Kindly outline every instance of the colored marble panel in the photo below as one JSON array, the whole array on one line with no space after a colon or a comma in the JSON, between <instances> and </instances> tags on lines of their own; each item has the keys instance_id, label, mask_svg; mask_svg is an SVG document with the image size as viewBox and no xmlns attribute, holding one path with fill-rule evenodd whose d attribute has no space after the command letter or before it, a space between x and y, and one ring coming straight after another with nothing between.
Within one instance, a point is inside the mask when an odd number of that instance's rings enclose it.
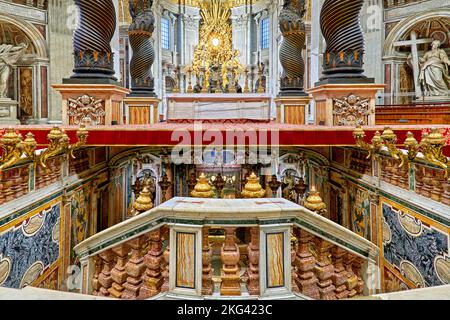
<instances>
[{"instance_id":1,"label":"colored marble panel","mask_svg":"<svg viewBox=\"0 0 450 320\"><path fill-rule=\"evenodd\" d=\"M445 268L443 263L449 252L448 247L448 234L439 231L432 227L430 227L417 218L391 206L383 202L382 207L383 229L383 251L385 260L399 269L403 276L418 286L435 286L445 284L446 280L442 275Z\"/></svg>"},{"instance_id":2,"label":"colored marble panel","mask_svg":"<svg viewBox=\"0 0 450 320\"><path fill-rule=\"evenodd\" d=\"M274 233L266 234L266 260L267 288L276 288L285 286L284 246L284 233Z\"/></svg>"},{"instance_id":3,"label":"colored marble panel","mask_svg":"<svg viewBox=\"0 0 450 320\"><path fill-rule=\"evenodd\" d=\"M71 225L72 229L71 244L72 249L78 244L85 240L88 236L88 222L90 206L90 191L88 187L76 191L71 199ZM75 253L71 249L71 264L77 264Z\"/></svg>"},{"instance_id":4,"label":"colored marble panel","mask_svg":"<svg viewBox=\"0 0 450 320\"><path fill-rule=\"evenodd\" d=\"M195 289L196 273L196 264L195 260L196 254L196 234L190 233L177 232L176 239L176 286L182 288Z\"/></svg>"},{"instance_id":5,"label":"colored marble panel","mask_svg":"<svg viewBox=\"0 0 450 320\"><path fill-rule=\"evenodd\" d=\"M41 276L43 272L58 260L60 247L59 242L60 234L60 203L58 203L47 210L44 210L29 218L24 220L0 235L0 285L13 288L19 288L31 284Z\"/></svg>"},{"instance_id":6,"label":"colored marble panel","mask_svg":"<svg viewBox=\"0 0 450 320\"><path fill-rule=\"evenodd\" d=\"M48 116L48 99L47 94L48 90L47 71L47 67L43 66L41 66L41 118L47 118Z\"/></svg>"},{"instance_id":7,"label":"colored marble panel","mask_svg":"<svg viewBox=\"0 0 450 320\"><path fill-rule=\"evenodd\" d=\"M30 68L20 68L20 78L19 82L20 94L20 116L29 117L33 117L33 70Z\"/></svg>"},{"instance_id":8,"label":"colored marble panel","mask_svg":"<svg viewBox=\"0 0 450 320\"><path fill-rule=\"evenodd\" d=\"M351 223L352 231L365 238L371 241L370 222L370 203L368 191L351 184L349 190L350 207L350 211Z\"/></svg>"},{"instance_id":9,"label":"colored marble panel","mask_svg":"<svg viewBox=\"0 0 450 320\"><path fill-rule=\"evenodd\" d=\"M138 125L145 124L150 124L150 108L148 107L131 107L130 105L129 110L129 118L130 116L129 123L132 124Z\"/></svg>"}]
</instances>

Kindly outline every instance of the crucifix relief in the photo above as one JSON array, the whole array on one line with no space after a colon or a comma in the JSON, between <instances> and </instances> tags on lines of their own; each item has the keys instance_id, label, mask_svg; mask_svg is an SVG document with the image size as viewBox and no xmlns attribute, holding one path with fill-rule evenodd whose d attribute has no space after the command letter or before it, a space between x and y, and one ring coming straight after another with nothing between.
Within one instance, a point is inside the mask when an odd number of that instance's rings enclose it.
<instances>
[{"instance_id":1,"label":"crucifix relief","mask_svg":"<svg viewBox=\"0 0 450 320\"><path fill-rule=\"evenodd\" d=\"M422 92L420 83L419 79L420 67L419 60L418 45L420 44L433 43L433 38L421 39L417 39L417 33L413 30L410 35L411 35L411 40L394 42L395 47L411 46L412 61L413 65L414 78L415 94L416 98L422 97Z\"/></svg>"}]
</instances>

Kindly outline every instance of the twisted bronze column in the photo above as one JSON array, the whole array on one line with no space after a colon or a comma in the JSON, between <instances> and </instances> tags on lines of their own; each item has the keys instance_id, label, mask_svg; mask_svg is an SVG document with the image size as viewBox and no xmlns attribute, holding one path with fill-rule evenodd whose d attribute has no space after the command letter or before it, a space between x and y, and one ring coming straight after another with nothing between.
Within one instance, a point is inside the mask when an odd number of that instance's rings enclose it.
<instances>
[{"instance_id":1,"label":"twisted bronze column","mask_svg":"<svg viewBox=\"0 0 450 320\"><path fill-rule=\"evenodd\" d=\"M151 69L155 59L155 51L152 44L151 39L154 29L155 19L151 10L153 2L152 0L129 0L129 7L131 16L133 20L129 28L129 38L131 46L133 50L133 55L130 64L130 72L132 80L131 88L132 90L132 95L136 95L155 96L154 89L154 80Z\"/></svg>"},{"instance_id":2,"label":"twisted bronze column","mask_svg":"<svg viewBox=\"0 0 450 320\"><path fill-rule=\"evenodd\" d=\"M324 56L323 75L322 80L337 78L360 78L358 79L366 78L363 74L364 39L359 16L363 4L363 0L326 0L322 8L320 20L322 33L326 41L327 47Z\"/></svg>"},{"instance_id":3,"label":"twisted bronze column","mask_svg":"<svg viewBox=\"0 0 450 320\"><path fill-rule=\"evenodd\" d=\"M79 78L84 79L88 78L95 79L109 79L114 81L118 80L114 76L114 66L113 55L110 43L114 35L116 27L116 14L114 5L112 0L73 0L79 9L79 24L74 34L74 41L73 39L75 64L74 74L70 79L75 79Z\"/></svg>"},{"instance_id":4,"label":"twisted bronze column","mask_svg":"<svg viewBox=\"0 0 450 320\"><path fill-rule=\"evenodd\" d=\"M281 78L280 95L306 95L304 91L304 75L305 67L302 55L302 51L305 44L305 27L302 19L305 13L305 0L285 0L279 19L280 29L284 37L280 50L280 61L283 68L283 72Z\"/></svg>"}]
</instances>

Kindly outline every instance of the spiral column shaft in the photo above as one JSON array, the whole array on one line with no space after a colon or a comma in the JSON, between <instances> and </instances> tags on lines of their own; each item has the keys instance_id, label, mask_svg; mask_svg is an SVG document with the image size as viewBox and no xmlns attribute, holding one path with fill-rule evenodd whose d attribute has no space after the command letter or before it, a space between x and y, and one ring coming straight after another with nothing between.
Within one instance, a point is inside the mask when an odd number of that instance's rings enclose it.
<instances>
[{"instance_id":1,"label":"spiral column shaft","mask_svg":"<svg viewBox=\"0 0 450 320\"><path fill-rule=\"evenodd\" d=\"M133 51L133 55L130 64L130 72L132 80L132 95L138 95L155 96L154 89L154 80L151 69L155 59L155 51L151 39L154 29L155 20L151 9L153 1L145 0L129 0L130 13L133 19L129 29L129 40Z\"/></svg>"},{"instance_id":2,"label":"spiral column shaft","mask_svg":"<svg viewBox=\"0 0 450 320\"><path fill-rule=\"evenodd\" d=\"M75 32L73 41L75 64L74 75L70 78L104 78L113 80L117 80L114 76L114 63L112 50L110 44L115 32L116 26L116 11L112 0L73 0L79 9L79 24Z\"/></svg>"},{"instance_id":3,"label":"spiral column shaft","mask_svg":"<svg viewBox=\"0 0 450 320\"><path fill-rule=\"evenodd\" d=\"M305 27L302 21L302 18L304 14L304 1L298 0L285 0L279 19L280 25L280 29L284 38L280 48L280 62L283 68L283 72L280 80L281 84L280 87L281 95L305 95L304 88L304 77L305 67L302 53L305 43Z\"/></svg>"},{"instance_id":4,"label":"spiral column shaft","mask_svg":"<svg viewBox=\"0 0 450 320\"><path fill-rule=\"evenodd\" d=\"M363 4L363 0L326 0L322 8L320 20L322 32L327 45L326 50L324 55L323 76L322 80L330 78L366 78L363 74L364 39L359 16Z\"/></svg>"}]
</instances>

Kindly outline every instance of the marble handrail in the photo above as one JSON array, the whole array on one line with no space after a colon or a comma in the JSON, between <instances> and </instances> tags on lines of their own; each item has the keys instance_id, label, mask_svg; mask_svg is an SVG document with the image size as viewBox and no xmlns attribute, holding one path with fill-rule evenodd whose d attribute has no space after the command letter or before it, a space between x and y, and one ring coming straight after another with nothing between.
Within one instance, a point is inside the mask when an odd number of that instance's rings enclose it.
<instances>
[{"instance_id":1,"label":"marble handrail","mask_svg":"<svg viewBox=\"0 0 450 320\"><path fill-rule=\"evenodd\" d=\"M176 224L214 226L257 226L273 224L293 224L302 229L373 263L378 265L379 248L368 240L329 220L303 207L283 199L209 199L181 198L174 198L151 210L107 229L85 240L74 248L75 253L82 259L93 256L101 252L119 245L139 236L168 224Z\"/></svg>"}]
</instances>

